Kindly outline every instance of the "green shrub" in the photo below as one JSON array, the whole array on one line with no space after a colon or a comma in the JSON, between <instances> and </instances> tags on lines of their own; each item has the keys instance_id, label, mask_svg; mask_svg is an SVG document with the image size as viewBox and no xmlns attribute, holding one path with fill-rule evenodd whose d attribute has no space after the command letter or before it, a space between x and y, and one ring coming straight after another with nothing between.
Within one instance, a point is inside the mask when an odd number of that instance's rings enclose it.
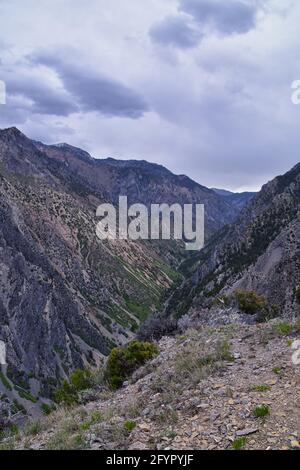
<instances>
[{"instance_id":1,"label":"green shrub","mask_svg":"<svg viewBox=\"0 0 300 470\"><path fill-rule=\"evenodd\" d=\"M76 369L70 376L69 380L64 380L54 395L54 399L57 403L61 403L67 406L72 406L78 403L78 392L85 390L92 386L92 380L90 371L83 369Z\"/></svg>"},{"instance_id":2,"label":"green shrub","mask_svg":"<svg viewBox=\"0 0 300 470\"><path fill-rule=\"evenodd\" d=\"M285 322L281 322L277 324L274 327L275 332L280 335L287 335L291 333L292 331L292 327L289 323Z\"/></svg>"},{"instance_id":3,"label":"green shrub","mask_svg":"<svg viewBox=\"0 0 300 470\"><path fill-rule=\"evenodd\" d=\"M233 443L232 444L232 448L235 450L242 450L242 449L246 444L247 440L246 437L240 437L236 439L235 439Z\"/></svg>"},{"instance_id":4,"label":"green shrub","mask_svg":"<svg viewBox=\"0 0 300 470\"><path fill-rule=\"evenodd\" d=\"M85 369L77 369L71 374L70 378L70 382L73 387L74 387L76 391L80 391L88 389L92 385L91 374L89 370Z\"/></svg>"},{"instance_id":5,"label":"green shrub","mask_svg":"<svg viewBox=\"0 0 300 470\"><path fill-rule=\"evenodd\" d=\"M66 380L65 379L62 383L62 384L58 390L56 391L54 395L54 399L57 403L66 405L67 406L72 406L78 403L78 395L74 387Z\"/></svg>"},{"instance_id":6,"label":"green shrub","mask_svg":"<svg viewBox=\"0 0 300 470\"><path fill-rule=\"evenodd\" d=\"M266 299L262 296L258 295L255 291L250 291L242 289L235 290L234 296L238 303L240 309L244 312L248 314L254 314L262 310L266 309L268 305Z\"/></svg>"},{"instance_id":7,"label":"green shrub","mask_svg":"<svg viewBox=\"0 0 300 470\"><path fill-rule=\"evenodd\" d=\"M136 428L136 423L133 421L126 421L124 424L124 429L129 432L130 432Z\"/></svg>"},{"instance_id":8,"label":"green shrub","mask_svg":"<svg viewBox=\"0 0 300 470\"><path fill-rule=\"evenodd\" d=\"M270 414L269 407L266 405L259 405L261 406L257 406L253 411L253 413L254 417L259 418L263 418Z\"/></svg>"},{"instance_id":9,"label":"green shrub","mask_svg":"<svg viewBox=\"0 0 300 470\"><path fill-rule=\"evenodd\" d=\"M296 289L296 300L299 305L300 303L300 287Z\"/></svg>"},{"instance_id":10,"label":"green shrub","mask_svg":"<svg viewBox=\"0 0 300 470\"><path fill-rule=\"evenodd\" d=\"M155 344L147 342L142 342L135 340L130 343L125 347L114 348L111 352L108 359L105 374L105 376L111 387L114 389L120 388L125 379L129 377L137 368L144 364L158 354L158 350Z\"/></svg>"}]
</instances>

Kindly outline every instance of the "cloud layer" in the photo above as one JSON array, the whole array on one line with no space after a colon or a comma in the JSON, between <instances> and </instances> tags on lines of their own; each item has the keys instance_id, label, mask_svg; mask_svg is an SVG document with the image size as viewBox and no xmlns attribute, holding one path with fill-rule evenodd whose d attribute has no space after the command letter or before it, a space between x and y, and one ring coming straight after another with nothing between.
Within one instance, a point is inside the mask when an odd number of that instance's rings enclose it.
<instances>
[{"instance_id":1,"label":"cloud layer","mask_svg":"<svg viewBox=\"0 0 300 470\"><path fill-rule=\"evenodd\" d=\"M143 116L148 110L148 106L143 98L137 93L117 80L107 77L99 72L79 64L70 63L67 58L65 59L62 53L58 59L57 54L45 53L41 52L34 55L30 58L33 63L46 66L56 72L63 85L65 90L72 96L74 101L82 111L89 112L95 111L107 116L120 116L137 119ZM50 108L48 114L52 114Z\"/></svg>"},{"instance_id":2,"label":"cloud layer","mask_svg":"<svg viewBox=\"0 0 300 470\"><path fill-rule=\"evenodd\" d=\"M299 160L300 133L298 128L300 108L291 104L291 83L300 78L300 63L297 59L300 48L299 25L300 3L290 0L261 0L149 0L145 3L139 0L121 1L89 0L89 8L80 0L53 0L35 1L1 0L0 5L0 79L5 81L7 89L7 105L0 105L0 127L16 125L31 137L48 143L62 141L85 148L96 157L139 158L163 164L176 173L185 173L205 185L233 189L256 189L267 180L288 169Z\"/></svg>"}]
</instances>

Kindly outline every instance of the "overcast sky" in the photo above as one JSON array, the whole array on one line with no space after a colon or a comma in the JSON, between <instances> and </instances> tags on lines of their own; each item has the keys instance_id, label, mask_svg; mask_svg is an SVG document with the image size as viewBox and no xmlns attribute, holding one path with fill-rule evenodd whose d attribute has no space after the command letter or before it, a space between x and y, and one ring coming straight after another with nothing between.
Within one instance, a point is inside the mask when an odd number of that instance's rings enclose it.
<instances>
[{"instance_id":1,"label":"overcast sky","mask_svg":"<svg viewBox=\"0 0 300 470\"><path fill-rule=\"evenodd\" d=\"M35 0L0 0L0 80L5 81L7 89L7 105L0 105L0 127L17 126L30 137L47 143L66 142L89 151L96 158L106 157L143 159L162 164L177 174L186 174L202 184L235 190L256 189L276 175L286 171L300 160L300 107L291 103L291 83L300 78L300 0Z\"/></svg>"}]
</instances>

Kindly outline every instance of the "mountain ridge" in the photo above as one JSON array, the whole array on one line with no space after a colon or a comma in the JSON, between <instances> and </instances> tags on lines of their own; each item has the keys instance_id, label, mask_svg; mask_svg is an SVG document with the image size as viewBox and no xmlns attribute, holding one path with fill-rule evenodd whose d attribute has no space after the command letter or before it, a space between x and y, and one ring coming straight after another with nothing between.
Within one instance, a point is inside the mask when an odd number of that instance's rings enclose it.
<instances>
[{"instance_id":1,"label":"mountain ridge","mask_svg":"<svg viewBox=\"0 0 300 470\"><path fill-rule=\"evenodd\" d=\"M10 392L0 380L0 391L6 394L11 403L16 400L29 411L33 408L32 403L22 397L15 387L21 387L30 394L49 397L61 381L69 376L75 368L100 367L112 347L128 342L148 316L162 307L166 294L183 278L177 268L186 255L183 247L175 241L151 242L112 241L100 242L95 233L97 206L103 202L117 203L119 195L127 195L130 203L204 203L206 207L207 238L236 217L239 211L209 190L185 177L177 177L167 170L144 162L123 164L92 159L86 152L68 145L50 146L29 139L15 127L0 131L0 230L1 270L0 289L1 293L0 314L0 339L6 342L8 364L5 374L14 387ZM41 404L39 399L35 408Z\"/></svg>"}]
</instances>

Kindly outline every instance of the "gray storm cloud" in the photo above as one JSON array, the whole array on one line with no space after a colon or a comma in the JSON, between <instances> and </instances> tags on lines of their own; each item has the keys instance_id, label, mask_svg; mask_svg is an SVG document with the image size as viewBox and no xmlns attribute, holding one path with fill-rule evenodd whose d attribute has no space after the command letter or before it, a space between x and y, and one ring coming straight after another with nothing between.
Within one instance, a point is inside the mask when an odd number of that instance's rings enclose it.
<instances>
[{"instance_id":1,"label":"gray storm cloud","mask_svg":"<svg viewBox=\"0 0 300 470\"><path fill-rule=\"evenodd\" d=\"M203 36L196 29L189 25L185 17L177 16L170 16L152 26L149 33L152 40L157 43L164 45L169 45L185 49L192 48L196 46L199 42Z\"/></svg>"},{"instance_id":2,"label":"gray storm cloud","mask_svg":"<svg viewBox=\"0 0 300 470\"><path fill-rule=\"evenodd\" d=\"M246 2L242 0L180 0L179 10L191 14L199 24L201 26L205 28L207 26L223 34L228 35L236 33L246 33L255 27L257 10L256 9L256 4L250 1Z\"/></svg>"},{"instance_id":3,"label":"gray storm cloud","mask_svg":"<svg viewBox=\"0 0 300 470\"><path fill-rule=\"evenodd\" d=\"M148 105L143 97L129 87L117 80L106 76L93 69L63 60L57 54L48 52L36 52L26 57L24 61L8 68L3 67L1 77L7 85L7 106L4 111L11 116L16 115L16 124L26 111L35 114L66 117L77 112L98 112L109 117L124 117L132 119L141 118L149 109ZM45 80L44 76L38 72L40 66L47 66L51 71L56 73L61 81L61 86Z\"/></svg>"},{"instance_id":4,"label":"gray storm cloud","mask_svg":"<svg viewBox=\"0 0 300 470\"><path fill-rule=\"evenodd\" d=\"M96 111L108 116L121 116L136 119L142 117L148 110L148 106L145 100L136 92L115 79L109 78L99 72L89 69L83 65L79 65L65 61L57 57L57 55L38 53L32 57L33 62L38 65L40 64L45 65L55 70L62 82L66 90L71 94L83 111Z\"/></svg>"},{"instance_id":5,"label":"gray storm cloud","mask_svg":"<svg viewBox=\"0 0 300 470\"><path fill-rule=\"evenodd\" d=\"M223 187L234 190L257 189L267 180L287 170L299 161L300 134L299 129L300 106L291 104L291 82L300 79L299 51L300 47L299 25L300 15L300 2L291 0L153 0L145 2L138 0L89 0L89 6L78 0L0 1L0 79L6 83L7 105L0 105L0 127L17 126L30 137L50 143L64 141L87 150L96 157L109 156L125 159L129 158L144 159L164 165L177 174L186 174L206 186Z\"/></svg>"}]
</instances>

